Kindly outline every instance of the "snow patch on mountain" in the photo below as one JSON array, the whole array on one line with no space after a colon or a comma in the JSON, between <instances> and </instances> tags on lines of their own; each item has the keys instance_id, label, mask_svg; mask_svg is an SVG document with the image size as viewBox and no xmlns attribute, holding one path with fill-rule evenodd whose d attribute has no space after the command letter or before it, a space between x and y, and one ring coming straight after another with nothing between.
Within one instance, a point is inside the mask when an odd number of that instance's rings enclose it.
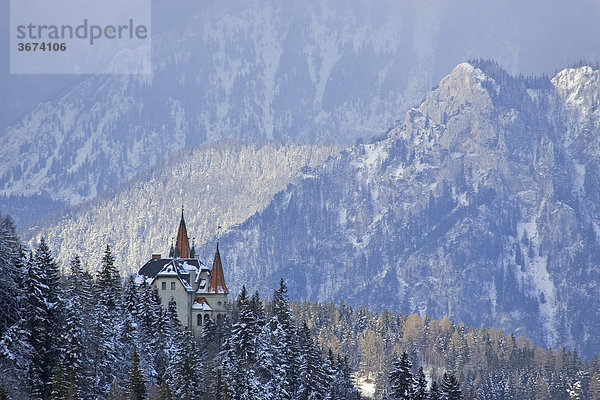
<instances>
[{"instance_id":1,"label":"snow patch on mountain","mask_svg":"<svg viewBox=\"0 0 600 400\"><path fill-rule=\"evenodd\" d=\"M555 285L547 269L547 263L548 257L539 255L539 236L536 220L523 221L517 222L517 230L518 238L522 238L525 234L528 238L531 251L526 248L522 249L525 261L525 269L524 274L528 283L532 284L534 293L537 299L541 299L539 304L541 315L541 319L544 329L546 344L553 347L557 347L559 336L556 328L558 325L558 308ZM528 256L528 252L533 254L532 258Z\"/></svg>"}]
</instances>

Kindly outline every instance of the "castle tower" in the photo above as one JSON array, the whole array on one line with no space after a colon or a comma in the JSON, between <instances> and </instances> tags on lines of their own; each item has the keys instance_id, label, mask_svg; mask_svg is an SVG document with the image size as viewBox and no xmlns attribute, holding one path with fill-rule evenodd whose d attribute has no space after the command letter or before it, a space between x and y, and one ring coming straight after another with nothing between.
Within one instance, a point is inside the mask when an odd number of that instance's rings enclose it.
<instances>
[{"instance_id":1,"label":"castle tower","mask_svg":"<svg viewBox=\"0 0 600 400\"><path fill-rule=\"evenodd\" d=\"M181 218L178 230L175 248L174 256L182 258L190 258L190 249L189 240L188 236L182 208Z\"/></svg>"},{"instance_id":2,"label":"castle tower","mask_svg":"<svg viewBox=\"0 0 600 400\"><path fill-rule=\"evenodd\" d=\"M208 292L218 294L223 294L227 295L229 292L225 284L224 276L218 243L217 242L217 246L212 268L211 277L211 281Z\"/></svg>"}]
</instances>

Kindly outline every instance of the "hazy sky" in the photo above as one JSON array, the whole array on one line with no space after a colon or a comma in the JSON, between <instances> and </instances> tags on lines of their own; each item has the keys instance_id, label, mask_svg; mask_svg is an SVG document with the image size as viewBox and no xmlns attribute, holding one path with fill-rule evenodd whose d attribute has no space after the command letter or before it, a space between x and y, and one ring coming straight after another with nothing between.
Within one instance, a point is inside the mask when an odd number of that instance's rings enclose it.
<instances>
[{"instance_id":1,"label":"hazy sky","mask_svg":"<svg viewBox=\"0 0 600 400\"><path fill-rule=\"evenodd\" d=\"M381 0L368 1L358 0L344 2L331 0L330 4L339 9L339 13L350 15L349 21L365 18L372 19L369 23L376 24L384 19L398 17L398 32L405 32L408 24L412 33L406 39L413 48L420 48L415 63L426 64L431 70L431 79L435 82L450 71L455 65L470 58L490 58L496 60L511 73L542 74L552 75L555 71L583 60L594 62L600 61L600 1L534 0L494 0L385 1ZM9 0L0 0L0 30L2 37L0 50L4 55L0 73L0 130L16 121L39 101L52 99L80 78L76 76L26 76L9 74ZM211 21L225 13L240 13L243 9L264 7L267 1L229 1L223 2L188 0L174 2L163 0L153 2L152 28L155 36L197 26L200 31L204 21ZM318 8L316 0L304 2L275 0L272 4L282 9L282 13L295 14ZM52 8L60 7L60 1L52 1ZM347 29L344 25L332 28Z\"/></svg>"}]
</instances>

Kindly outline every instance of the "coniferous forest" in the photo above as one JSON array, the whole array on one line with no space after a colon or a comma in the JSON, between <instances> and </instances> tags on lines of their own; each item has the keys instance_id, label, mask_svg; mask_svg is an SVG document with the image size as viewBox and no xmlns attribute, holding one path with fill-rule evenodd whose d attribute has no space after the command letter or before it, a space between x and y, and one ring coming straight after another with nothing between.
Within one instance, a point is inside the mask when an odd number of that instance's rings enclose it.
<instances>
[{"instance_id":1,"label":"coniferous forest","mask_svg":"<svg viewBox=\"0 0 600 400\"><path fill-rule=\"evenodd\" d=\"M93 272L84 270L82 260L75 255L68 266L59 266L44 240L30 252L21 245L10 217L2 217L0 223L0 398L69 399L360 399L356 381L375 384L374 399L539 399L600 398L600 360L583 361L574 351L538 348L528 339L492 329L468 327L445 319L434 320L424 316L372 311L365 307L355 310L345 305L289 302L284 281L267 300L257 294L249 295L244 288L231 305L230 316L220 323L209 322L198 339L178 323L174 301L166 310L161 307L159 293L143 281L139 284L133 276L121 277L108 246L101 260L85 260L91 265L97 264Z\"/></svg>"}]
</instances>

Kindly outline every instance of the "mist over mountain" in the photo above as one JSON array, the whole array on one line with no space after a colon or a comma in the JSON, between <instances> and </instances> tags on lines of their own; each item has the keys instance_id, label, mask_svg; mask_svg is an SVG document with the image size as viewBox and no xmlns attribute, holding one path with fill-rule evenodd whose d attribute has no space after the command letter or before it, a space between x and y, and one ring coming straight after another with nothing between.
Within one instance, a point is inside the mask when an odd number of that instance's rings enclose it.
<instances>
[{"instance_id":1,"label":"mist over mountain","mask_svg":"<svg viewBox=\"0 0 600 400\"><path fill-rule=\"evenodd\" d=\"M153 2L153 74L149 76L101 76L60 77L8 75L6 62L0 76L3 92L0 119L0 207L13 215L22 229L65 205L78 204L117 186L162 160L175 150L230 138L252 141L259 139L291 140L306 143L352 144L356 138L369 138L382 133L410 107L418 103L432 86L455 65L468 58L492 57L514 73L552 73L557 67L586 59L598 60L600 37L597 21L598 3L581 1L576 8L558 1L542 2L467 1L426 3L417 1L304 2L300 3L280 1L228 2ZM3 1L2 28L8 34L8 1ZM0 44L8 53L8 40Z\"/></svg>"},{"instance_id":2,"label":"mist over mountain","mask_svg":"<svg viewBox=\"0 0 600 400\"><path fill-rule=\"evenodd\" d=\"M600 122L599 108L600 72L589 67L565 69L552 78L529 79L513 77L491 61L459 64L430 94L381 140L353 146L321 167L303 171L302 177L276 196L264 210L222 236L221 247L228 284L234 291L243 283L251 290L267 291L281 278L287 280L292 298L326 301L333 299L353 304L449 318L469 324L491 326L526 335L546 347L568 346L589 357L599 351L600 289L597 283L600 276Z\"/></svg>"}]
</instances>

